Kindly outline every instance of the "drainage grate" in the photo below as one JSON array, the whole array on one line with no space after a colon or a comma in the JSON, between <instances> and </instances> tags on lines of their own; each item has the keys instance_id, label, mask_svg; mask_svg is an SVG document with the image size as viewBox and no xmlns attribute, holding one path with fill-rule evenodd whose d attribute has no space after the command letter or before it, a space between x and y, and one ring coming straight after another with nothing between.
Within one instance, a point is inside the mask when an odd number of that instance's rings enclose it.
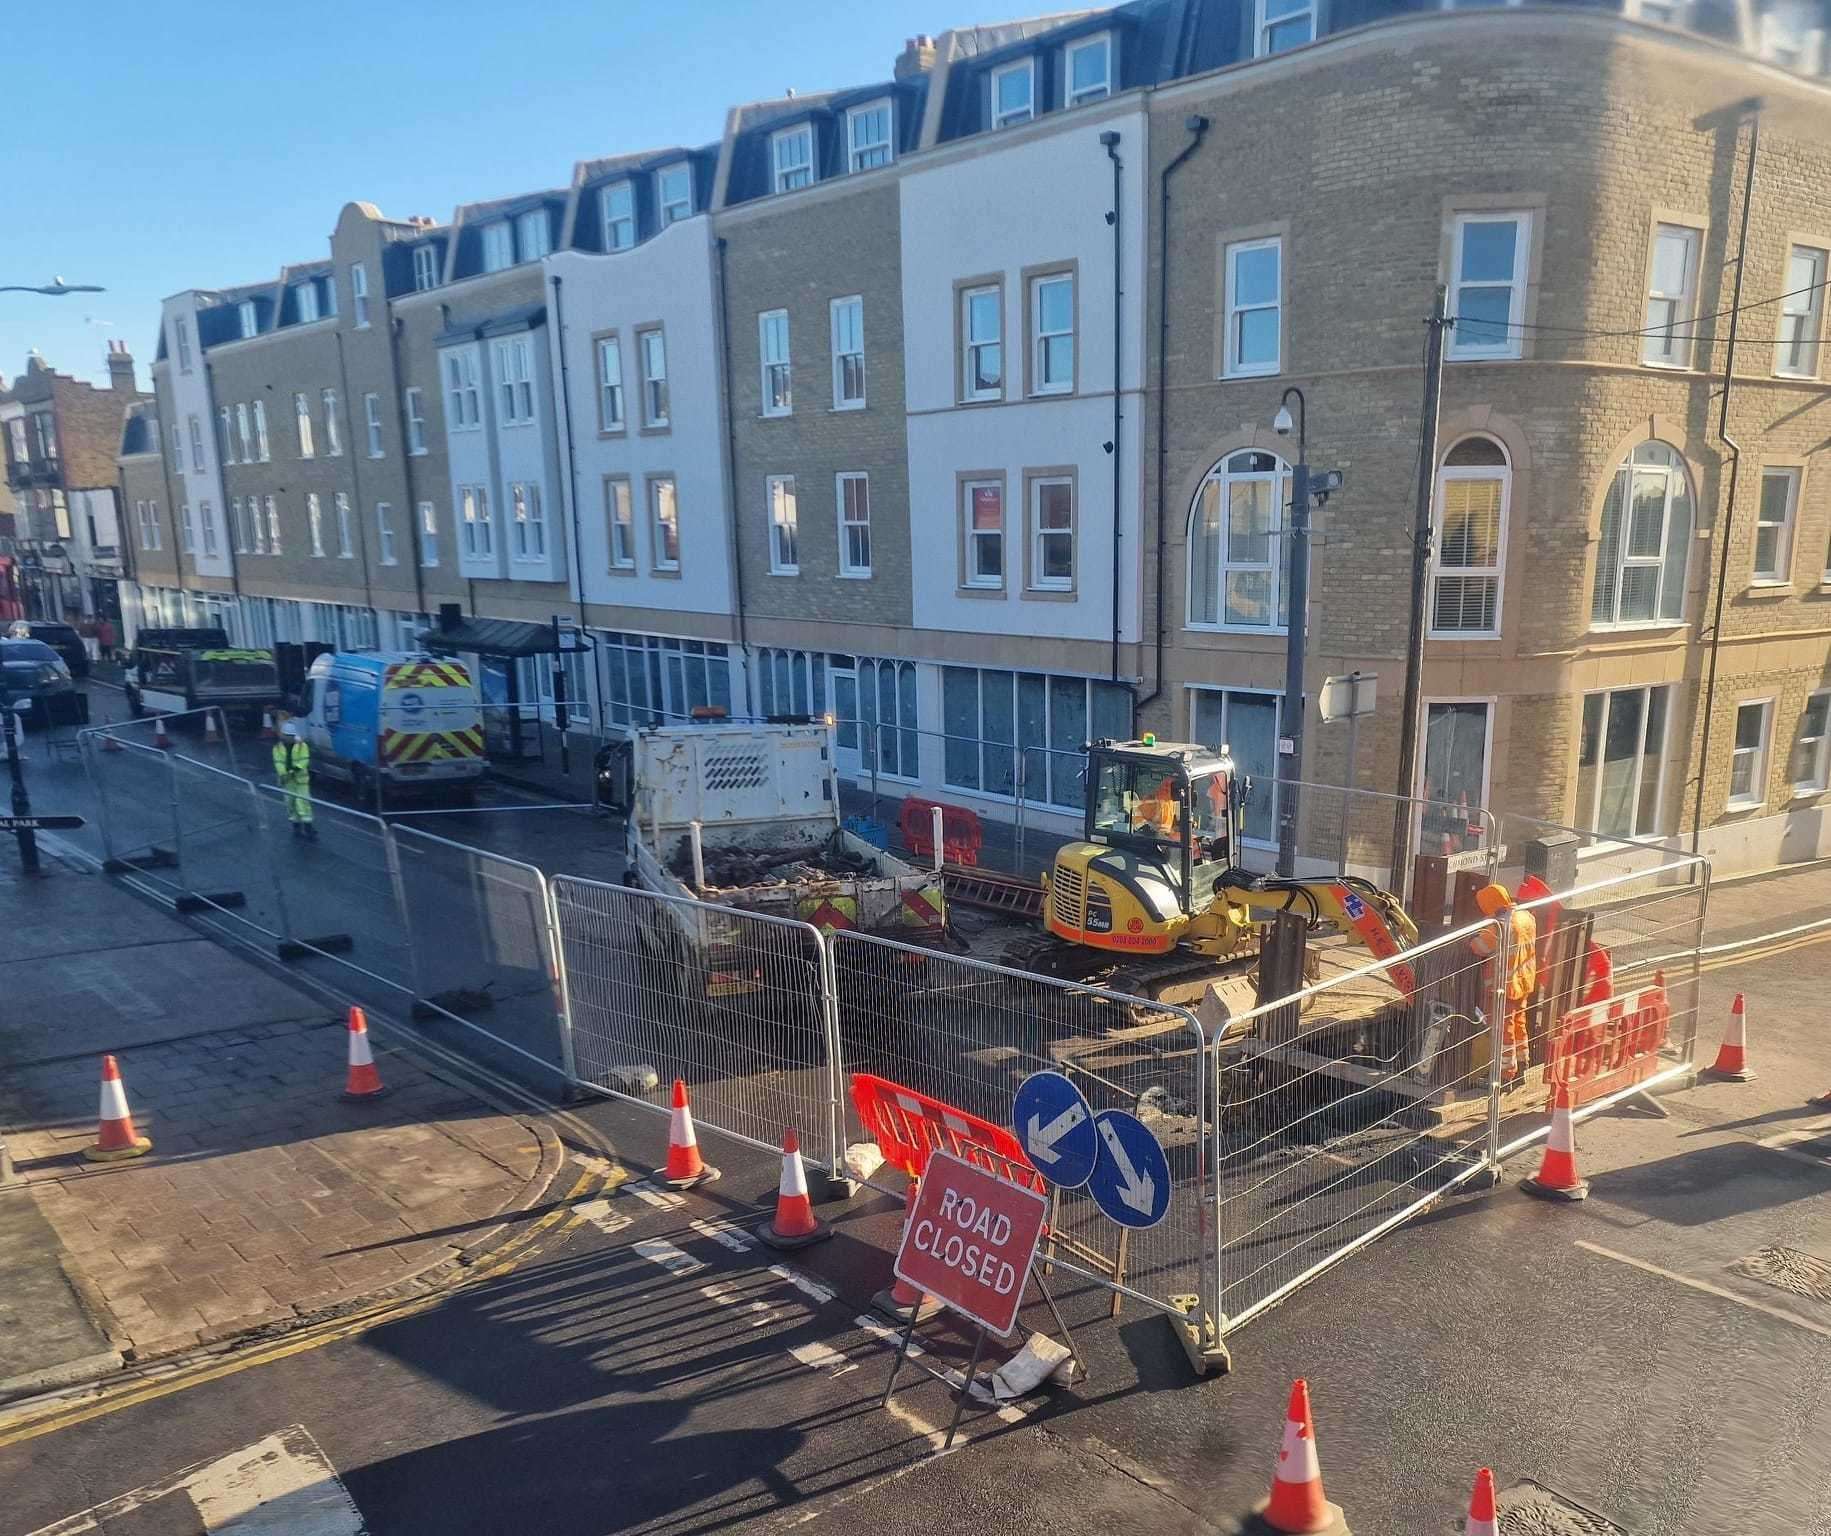
<instances>
[{"instance_id":1,"label":"drainage grate","mask_svg":"<svg viewBox=\"0 0 1831 1536\"><path fill-rule=\"evenodd\" d=\"M1527 1478L1499 1493L1497 1499L1499 1536L1631 1536L1625 1528Z\"/></svg>"},{"instance_id":2,"label":"drainage grate","mask_svg":"<svg viewBox=\"0 0 1831 1536\"><path fill-rule=\"evenodd\" d=\"M1733 1268L1744 1275L1792 1294L1821 1302L1831 1303L1831 1264L1811 1254L1789 1247L1771 1244L1739 1260Z\"/></svg>"}]
</instances>

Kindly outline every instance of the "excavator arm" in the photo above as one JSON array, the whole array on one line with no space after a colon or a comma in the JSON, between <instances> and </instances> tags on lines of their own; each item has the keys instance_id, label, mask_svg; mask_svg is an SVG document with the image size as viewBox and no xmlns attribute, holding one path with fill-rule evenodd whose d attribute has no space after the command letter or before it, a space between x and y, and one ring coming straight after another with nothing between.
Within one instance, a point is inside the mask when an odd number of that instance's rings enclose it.
<instances>
[{"instance_id":1,"label":"excavator arm","mask_svg":"<svg viewBox=\"0 0 1831 1536\"><path fill-rule=\"evenodd\" d=\"M1266 876L1224 886L1216 895L1258 911L1296 911L1313 927L1328 921L1356 938L1376 960L1387 961L1418 943L1418 929L1395 896L1367 881L1349 875L1330 880L1298 880ZM1409 1000L1416 993L1416 979L1410 965L1387 965L1388 974L1402 995Z\"/></svg>"}]
</instances>

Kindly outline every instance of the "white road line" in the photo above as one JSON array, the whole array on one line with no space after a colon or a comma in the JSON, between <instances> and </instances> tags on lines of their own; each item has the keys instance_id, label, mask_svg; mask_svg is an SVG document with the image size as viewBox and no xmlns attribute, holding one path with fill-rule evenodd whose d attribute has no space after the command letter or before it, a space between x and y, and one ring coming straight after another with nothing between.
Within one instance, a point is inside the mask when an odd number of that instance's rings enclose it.
<instances>
[{"instance_id":1,"label":"white road line","mask_svg":"<svg viewBox=\"0 0 1831 1536\"><path fill-rule=\"evenodd\" d=\"M574 1217L589 1222L607 1235L615 1233L633 1224L635 1217L626 1211L616 1209L609 1199L599 1198L576 1205L573 1209Z\"/></svg>"},{"instance_id":2,"label":"white road line","mask_svg":"<svg viewBox=\"0 0 1831 1536\"><path fill-rule=\"evenodd\" d=\"M672 1244L660 1239L649 1239L636 1242L633 1247L638 1254L660 1265L672 1274L682 1277L700 1272L707 1267L704 1262L691 1256Z\"/></svg>"},{"instance_id":3,"label":"white road line","mask_svg":"<svg viewBox=\"0 0 1831 1536\"><path fill-rule=\"evenodd\" d=\"M729 1222L695 1219L689 1222L689 1228L698 1235L714 1241L735 1252L749 1252L756 1244L742 1229Z\"/></svg>"},{"instance_id":4,"label":"white road line","mask_svg":"<svg viewBox=\"0 0 1831 1536\"><path fill-rule=\"evenodd\" d=\"M938 1363L931 1363L920 1343L912 1338L907 1356L929 1374L950 1386L957 1394L961 1389L964 1378L960 1371ZM1020 1423L1026 1418L1026 1410L1010 1404L998 1405L991 1391L981 1380L975 1379L970 1395L975 1402L993 1409L1001 1420L1008 1423ZM876 1318L862 1314L855 1319L857 1325L879 1342L894 1350L901 1344L901 1331L890 1327Z\"/></svg>"},{"instance_id":5,"label":"white road line","mask_svg":"<svg viewBox=\"0 0 1831 1536\"><path fill-rule=\"evenodd\" d=\"M827 1304L835 1299L836 1292L804 1275L784 1265L771 1265L769 1273L794 1286L819 1304Z\"/></svg>"},{"instance_id":6,"label":"white road line","mask_svg":"<svg viewBox=\"0 0 1831 1536\"><path fill-rule=\"evenodd\" d=\"M34 1532L31 1536L80 1536L171 1496L183 1496L193 1505L202 1531L221 1536L365 1536L367 1525L327 1459L304 1427L295 1425L222 1457L193 1464L164 1481L146 1485Z\"/></svg>"},{"instance_id":7,"label":"white road line","mask_svg":"<svg viewBox=\"0 0 1831 1536\"><path fill-rule=\"evenodd\" d=\"M858 1368L856 1363L848 1360L844 1354L823 1343L815 1341L789 1347L788 1353L803 1365L834 1377Z\"/></svg>"},{"instance_id":8,"label":"white road line","mask_svg":"<svg viewBox=\"0 0 1831 1536\"><path fill-rule=\"evenodd\" d=\"M684 1197L677 1193L657 1189L646 1183L633 1183L627 1186L629 1192L653 1207L660 1209L676 1209L684 1204Z\"/></svg>"},{"instance_id":9,"label":"white road line","mask_svg":"<svg viewBox=\"0 0 1831 1536\"><path fill-rule=\"evenodd\" d=\"M1583 1240L1576 1240L1575 1247L1621 1263L1738 1305L1824 1337L1831 1338L1831 1327L1802 1318L1777 1307L1768 1305L1697 1278L1680 1274L1653 1264Z\"/></svg>"}]
</instances>

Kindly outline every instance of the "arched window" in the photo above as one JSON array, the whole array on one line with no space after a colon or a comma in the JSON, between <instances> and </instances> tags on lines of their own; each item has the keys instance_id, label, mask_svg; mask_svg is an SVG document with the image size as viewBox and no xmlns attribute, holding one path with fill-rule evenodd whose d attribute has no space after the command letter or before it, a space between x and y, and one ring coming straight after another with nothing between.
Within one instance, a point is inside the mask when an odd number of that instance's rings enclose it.
<instances>
[{"instance_id":1,"label":"arched window","mask_svg":"<svg viewBox=\"0 0 1831 1536\"><path fill-rule=\"evenodd\" d=\"M1692 497L1688 474L1678 452L1663 442L1647 441L1636 447L1615 473L1604 505L1592 601L1592 625L1599 627L1677 623L1683 620L1685 582L1692 523Z\"/></svg>"},{"instance_id":2,"label":"arched window","mask_svg":"<svg viewBox=\"0 0 1831 1536\"><path fill-rule=\"evenodd\" d=\"M1453 445L1439 471L1430 628L1432 636L1458 638L1491 636L1499 634L1501 582L1512 471L1504 448L1492 438L1474 435Z\"/></svg>"},{"instance_id":3,"label":"arched window","mask_svg":"<svg viewBox=\"0 0 1831 1536\"><path fill-rule=\"evenodd\" d=\"M1274 631L1283 628L1288 580L1282 553L1282 512L1290 493L1290 467L1272 454L1248 450L1229 455L1211 470L1196 493L1189 517L1187 624L1192 628Z\"/></svg>"}]
</instances>

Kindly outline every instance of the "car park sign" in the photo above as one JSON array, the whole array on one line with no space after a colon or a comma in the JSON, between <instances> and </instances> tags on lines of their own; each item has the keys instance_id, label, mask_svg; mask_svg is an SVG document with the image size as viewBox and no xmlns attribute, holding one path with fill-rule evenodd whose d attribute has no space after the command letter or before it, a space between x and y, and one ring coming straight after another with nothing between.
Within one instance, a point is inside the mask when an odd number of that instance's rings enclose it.
<instances>
[{"instance_id":1,"label":"car park sign","mask_svg":"<svg viewBox=\"0 0 1831 1536\"><path fill-rule=\"evenodd\" d=\"M896 1277L999 1336L1008 1338L1015 1326L1025 1286L1045 1222L1047 1198L945 1151L935 1150L930 1157L893 1267Z\"/></svg>"}]
</instances>

